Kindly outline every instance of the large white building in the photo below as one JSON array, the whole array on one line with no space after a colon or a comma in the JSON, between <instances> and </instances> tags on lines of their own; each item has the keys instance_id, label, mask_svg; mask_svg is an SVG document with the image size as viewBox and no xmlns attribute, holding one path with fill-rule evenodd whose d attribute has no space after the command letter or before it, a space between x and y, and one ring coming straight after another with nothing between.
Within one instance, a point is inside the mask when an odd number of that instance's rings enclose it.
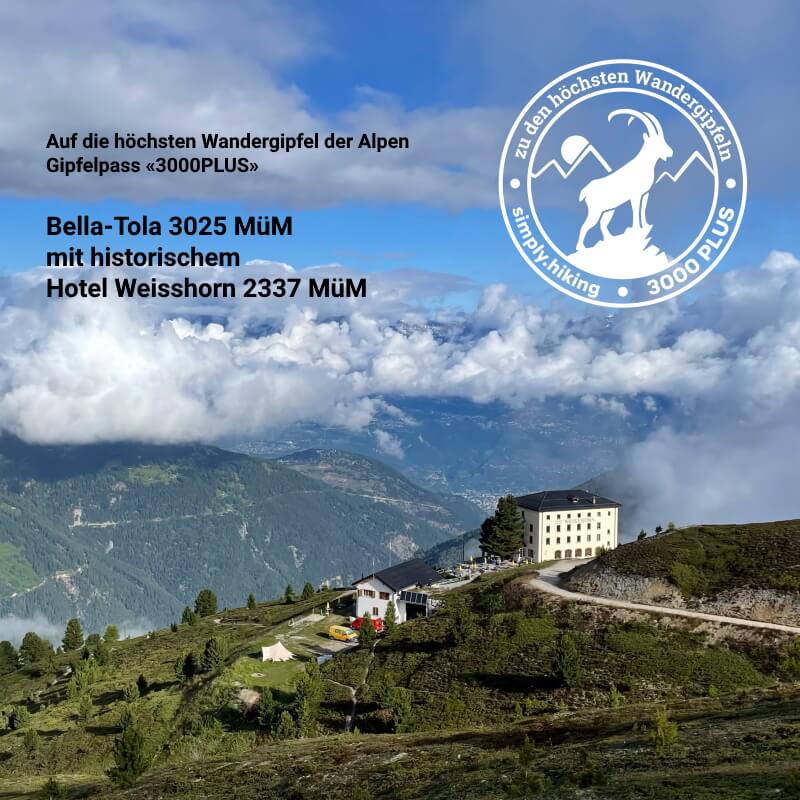
<instances>
[{"instance_id":1,"label":"large white building","mask_svg":"<svg viewBox=\"0 0 800 800\"><path fill-rule=\"evenodd\" d=\"M539 492L514 498L524 521L524 543L523 556L538 562L563 559L592 557L597 555L600 549L609 550L617 547L620 503L582 490L572 489Z\"/></svg>"},{"instance_id":2,"label":"large white building","mask_svg":"<svg viewBox=\"0 0 800 800\"><path fill-rule=\"evenodd\" d=\"M388 603L393 600L396 610L396 621L400 623L417 616L426 616L430 605L429 597L422 589L440 580L441 576L421 559L413 559L363 577L353 584L356 588L356 616L361 617L368 612L372 618L385 618Z\"/></svg>"}]
</instances>

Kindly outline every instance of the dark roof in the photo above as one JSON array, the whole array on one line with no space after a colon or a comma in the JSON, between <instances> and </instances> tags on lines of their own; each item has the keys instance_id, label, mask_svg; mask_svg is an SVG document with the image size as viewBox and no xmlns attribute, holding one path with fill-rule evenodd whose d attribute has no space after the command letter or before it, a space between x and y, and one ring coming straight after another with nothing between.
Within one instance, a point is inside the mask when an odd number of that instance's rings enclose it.
<instances>
[{"instance_id":1,"label":"dark roof","mask_svg":"<svg viewBox=\"0 0 800 800\"><path fill-rule=\"evenodd\" d=\"M370 578L375 577L393 590L398 591L415 586L425 586L440 580L441 576L421 559L412 559L399 564L363 577L354 583L359 583Z\"/></svg>"},{"instance_id":2,"label":"dark roof","mask_svg":"<svg viewBox=\"0 0 800 800\"><path fill-rule=\"evenodd\" d=\"M523 508L538 511L552 511L578 509L605 508L614 508L621 507L621 503L596 495L592 494L580 489L546 491L515 497L517 505Z\"/></svg>"}]
</instances>

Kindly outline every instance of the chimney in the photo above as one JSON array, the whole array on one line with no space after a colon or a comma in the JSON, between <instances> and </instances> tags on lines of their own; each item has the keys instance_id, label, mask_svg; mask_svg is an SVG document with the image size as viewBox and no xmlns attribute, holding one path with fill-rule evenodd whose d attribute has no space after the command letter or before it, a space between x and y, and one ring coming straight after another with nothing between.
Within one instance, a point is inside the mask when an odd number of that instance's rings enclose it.
<instances>
[{"instance_id":1,"label":"chimney","mask_svg":"<svg viewBox=\"0 0 800 800\"><path fill-rule=\"evenodd\" d=\"M593 505L596 504L597 497L595 496L597 495L592 495L592 503Z\"/></svg>"}]
</instances>

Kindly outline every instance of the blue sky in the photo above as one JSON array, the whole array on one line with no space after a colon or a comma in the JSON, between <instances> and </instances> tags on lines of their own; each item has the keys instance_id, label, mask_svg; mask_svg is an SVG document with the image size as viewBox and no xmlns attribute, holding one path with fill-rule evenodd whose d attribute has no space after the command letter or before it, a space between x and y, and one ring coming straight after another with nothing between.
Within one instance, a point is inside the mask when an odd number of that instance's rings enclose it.
<instances>
[{"instance_id":1,"label":"blue sky","mask_svg":"<svg viewBox=\"0 0 800 800\"><path fill-rule=\"evenodd\" d=\"M212 70L219 61L253 83L232 88L260 104L260 87L294 98L291 110L340 128L366 104L375 119L391 119L392 132L401 134L421 120L434 130L440 115L466 112L484 116L479 134L465 144L456 123L443 123L437 151L419 158L420 169L442 164L453 178L467 174L471 191L422 191L398 202L392 188L337 190L334 176L330 193L319 206L311 174L297 192L272 191L269 177L245 197L220 179L201 198L182 192L180 181L143 198L111 186L107 198L96 180L84 191L63 178L5 182L0 199L1 270L24 270L40 264L48 244L43 232L45 215L147 213L295 213L297 233L292 240L238 241L243 257L285 261L299 267L336 262L365 272L407 267L462 275L480 284L502 281L521 294L547 303L554 295L519 259L506 235L493 193L499 147L518 110L537 89L559 73L586 61L617 56L657 60L684 72L702 83L725 106L741 133L751 172L751 189L747 215L737 241L718 271L758 264L772 248L797 251L797 160L791 130L798 106L796 37L800 15L796 3L773 1L754 6L743 2L674 3L658 10L627 2L610 3L602 10L592 3L413 3L347 12L331 4L236 3L237 14L222 19L210 6L193 21L183 14L161 12L147 5L121 4L114 14L87 14L95 28L84 32L85 48L121 48L129 54L129 69L157 58L179 57ZM69 88L78 99L74 116L67 103L48 119L30 107L30 92L11 98L10 108L23 112L18 134L33 142L32 169L40 170L45 153L38 138L44 130L129 129L131 118L91 101L94 87L78 73ZM41 26L6 9L8 37L16 37L14 27L77 59L81 48L53 39L53 26ZM189 92L193 72L176 70L168 84L169 96ZM124 72L116 77L118 93L127 91ZM136 130L148 130L147 116L138 118ZM448 138L452 139L452 164L447 164ZM269 35L284 38L274 46ZM4 125L13 134L13 120Z\"/></svg>"}]
</instances>

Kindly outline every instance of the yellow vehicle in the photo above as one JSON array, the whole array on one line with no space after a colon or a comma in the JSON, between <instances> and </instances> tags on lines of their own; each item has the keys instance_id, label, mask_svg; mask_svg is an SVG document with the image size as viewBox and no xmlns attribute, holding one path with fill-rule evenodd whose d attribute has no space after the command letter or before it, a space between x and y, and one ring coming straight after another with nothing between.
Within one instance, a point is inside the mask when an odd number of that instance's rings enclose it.
<instances>
[{"instance_id":1,"label":"yellow vehicle","mask_svg":"<svg viewBox=\"0 0 800 800\"><path fill-rule=\"evenodd\" d=\"M330 638L341 641L348 642L355 642L358 638L358 633L351 628L339 625L334 625L329 628L328 634Z\"/></svg>"}]
</instances>

